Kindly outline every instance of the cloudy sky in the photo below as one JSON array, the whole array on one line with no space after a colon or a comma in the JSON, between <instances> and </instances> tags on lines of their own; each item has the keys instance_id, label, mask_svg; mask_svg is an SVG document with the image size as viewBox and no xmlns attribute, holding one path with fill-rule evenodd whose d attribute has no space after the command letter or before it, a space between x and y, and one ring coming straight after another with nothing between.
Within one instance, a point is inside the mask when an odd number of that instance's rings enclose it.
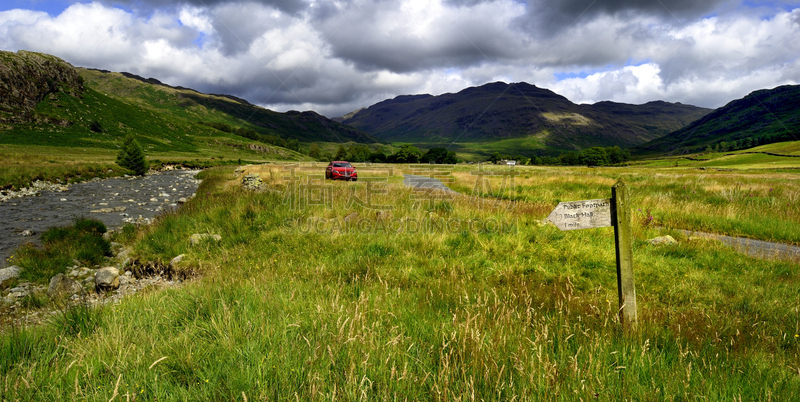
<instances>
[{"instance_id":1,"label":"cloudy sky","mask_svg":"<svg viewBox=\"0 0 800 402\"><path fill-rule=\"evenodd\" d=\"M800 82L800 1L734 0L308 0L129 0L82 2L59 0L4 0L0 6L0 49L13 51L24 49L54 54L75 65L129 72L208 92L232 94L275 110L313 110L331 118L400 94L440 94L495 81L526 82L553 90L578 103L592 103L603 99L636 104L658 99L715 108L755 90Z\"/></svg>"}]
</instances>

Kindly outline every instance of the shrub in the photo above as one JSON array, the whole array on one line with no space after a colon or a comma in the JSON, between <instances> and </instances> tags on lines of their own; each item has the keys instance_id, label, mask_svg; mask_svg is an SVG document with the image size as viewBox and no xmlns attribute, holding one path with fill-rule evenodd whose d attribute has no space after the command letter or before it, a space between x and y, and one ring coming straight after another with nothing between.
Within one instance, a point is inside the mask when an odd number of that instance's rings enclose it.
<instances>
[{"instance_id":1,"label":"shrub","mask_svg":"<svg viewBox=\"0 0 800 402\"><path fill-rule=\"evenodd\" d=\"M101 124L101 123L96 120L95 120L91 122L89 127L92 132L101 133L105 130L104 129Z\"/></svg>"}]
</instances>

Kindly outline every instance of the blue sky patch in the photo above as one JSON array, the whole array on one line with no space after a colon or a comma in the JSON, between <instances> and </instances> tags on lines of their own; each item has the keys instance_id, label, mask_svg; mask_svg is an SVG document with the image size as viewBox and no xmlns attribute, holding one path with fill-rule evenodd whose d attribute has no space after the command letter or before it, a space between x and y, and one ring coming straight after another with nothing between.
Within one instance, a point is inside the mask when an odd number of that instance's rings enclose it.
<instances>
[{"instance_id":1,"label":"blue sky patch","mask_svg":"<svg viewBox=\"0 0 800 402\"><path fill-rule=\"evenodd\" d=\"M67 8L71 5L79 2L64 0L51 0L47 1L37 0L4 0L0 5L0 11L4 11L16 9L20 9L46 12L51 16L58 16Z\"/></svg>"}]
</instances>

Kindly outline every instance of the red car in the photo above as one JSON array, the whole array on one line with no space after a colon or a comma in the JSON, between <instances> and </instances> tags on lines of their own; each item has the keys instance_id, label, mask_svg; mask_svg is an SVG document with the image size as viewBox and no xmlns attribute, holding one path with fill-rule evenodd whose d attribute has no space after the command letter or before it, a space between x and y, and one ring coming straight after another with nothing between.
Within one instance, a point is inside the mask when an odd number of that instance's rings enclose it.
<instances>
[{"instance_id":1,"label":"red car","mask_svg":"<svg viewBox=\"0 0 800 402\"><path fill-rule=\"evenodd\" d=\"M337 179L357 181L357 173L355 169L349 162L345 161L331 161L327 167L325 175L326 179Z\"/></svg>"}]
</instances>

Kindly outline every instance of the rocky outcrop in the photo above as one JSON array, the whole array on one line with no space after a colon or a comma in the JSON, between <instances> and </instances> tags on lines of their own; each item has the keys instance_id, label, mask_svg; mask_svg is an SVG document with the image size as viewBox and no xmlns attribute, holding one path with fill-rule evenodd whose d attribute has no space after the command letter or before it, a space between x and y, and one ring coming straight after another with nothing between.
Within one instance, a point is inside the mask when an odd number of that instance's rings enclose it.
<instances>
[{"instance_id":1,"label":"rocky outcrop","mask_svg":"<svg viewBox=\"0 0 800 402\"><path fill-rule=\"evenodd\" d=\"M4 289L20 276L20 268L16 265L4 269L0 269L0 289Z\"/></svg>"},{"instance_id":2,"label":"rocky outcrop","mask_svg":"<svg viewBox=\"0 0 800 402\"><path fill-rule=\"evenodd\" d=\"M49 55L21 50L15 53L0 50L0 123L17 123L33 121L37 119L35 112L36 105L46 98L61 91L69 93L74 96L83 91L83 80L72 65L59 58ZM58 121L53 123L67 126L71 123Z\"/></svg>"}]
</instances>

